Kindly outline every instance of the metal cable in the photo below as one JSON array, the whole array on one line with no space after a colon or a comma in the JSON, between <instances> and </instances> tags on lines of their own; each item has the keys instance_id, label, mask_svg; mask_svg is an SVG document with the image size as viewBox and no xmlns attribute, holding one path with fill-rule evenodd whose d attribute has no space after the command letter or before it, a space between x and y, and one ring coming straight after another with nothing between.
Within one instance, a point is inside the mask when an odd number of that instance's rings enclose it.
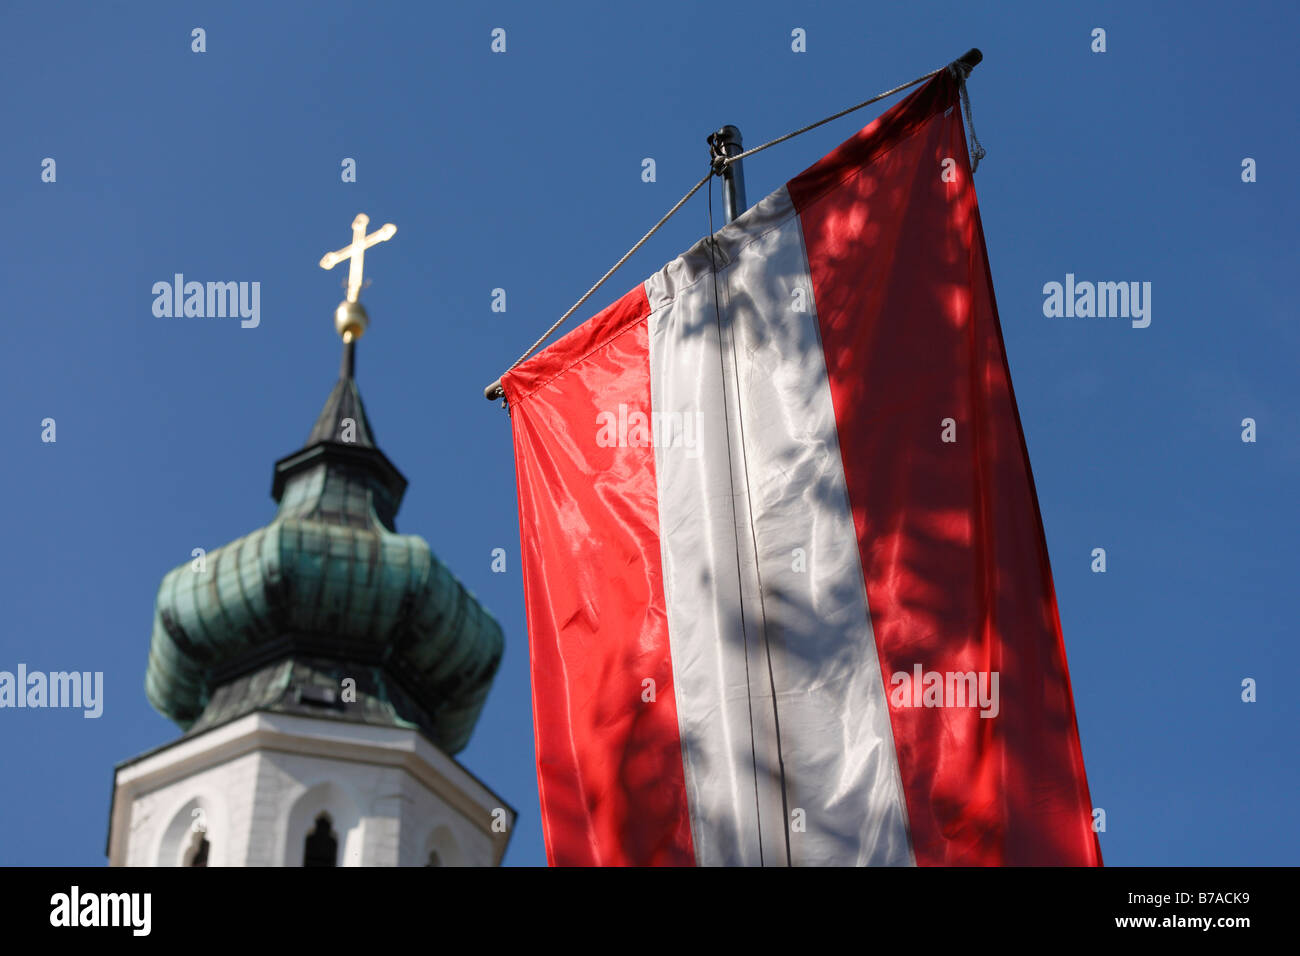
<instances>
[{"instance_id":1,"label":"metal cable","mask_svg":"<svg viewBox=\"0 0 1300 956\"><path fill-rule=\"evenodd\" d=\"M969 100L965 96L965 78L982 57L978 50L973 49L952 64L947 65L811 124L733 156L728 156L715 165L711 160L710 172L696 184L603 276L531 346L506 371L512 369L531 355L624 264L714 175L720 175L730 165L754 154L826 124L932 78L944 70L959 66L961 73L961 87L969 125ZM483 391L488 400L505 397L499 378ZM975 166L985 152L975 140Z\"/></svg>"},{"instance_id":2,"label":"metal cable","mask_svg":"<svg viewBox=\"0 0 1300 956\"><path fill-rule=\"evenodd\" d=\"M729 165L761 151L833 121L844 116L918 84L937 75L948 67L941 67L914 80L883 93L863 102L845 109L821 120L735 155L725 157L725 165Z\"/></svg>"},{"instance_id":3,"label":"metal cable","mask_svg":"<svg viewBox=\"0 0 1300 956\"><path fill-rule=\"evenodd\" d=\"M712 178L713 174L711 170L694 186L612 267L567 311L506 370L509 371L527 358L539 347L575 312L634 254L702 187ZM491 400L503 396L500 378L485 390L485 397Z\"/></svg>"}]
</instances>

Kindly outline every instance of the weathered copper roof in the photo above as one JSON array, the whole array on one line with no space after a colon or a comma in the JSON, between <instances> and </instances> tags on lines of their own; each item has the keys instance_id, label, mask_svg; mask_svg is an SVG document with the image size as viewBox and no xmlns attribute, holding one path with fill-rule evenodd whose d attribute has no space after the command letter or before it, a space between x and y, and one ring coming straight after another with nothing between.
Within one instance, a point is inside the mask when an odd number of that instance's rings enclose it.
<instances>
[{"instance_id":1,"label":"weathered copper roof","mask_svg":"<svg viewBox=\"0 0 1300 956\"><path fill-rule=\"evenodd\" d=\"M353 375L349 343L340 377L304 447L276 464L272 493L280 508L272 523L207 554L204 571L186 563L166 574L158 591L146 683L147 697L161 713L194 732L262 708L324 714L328 685L339 691L327 714L338 719L422 727L441 748L453 754L467 744L500 660L504 641L499 625L432 552L422 537L397 533L393 522L407 482L377 447ZM342 702L342 680L356 680L356 703Z\"/></svg>"}]
</instances>

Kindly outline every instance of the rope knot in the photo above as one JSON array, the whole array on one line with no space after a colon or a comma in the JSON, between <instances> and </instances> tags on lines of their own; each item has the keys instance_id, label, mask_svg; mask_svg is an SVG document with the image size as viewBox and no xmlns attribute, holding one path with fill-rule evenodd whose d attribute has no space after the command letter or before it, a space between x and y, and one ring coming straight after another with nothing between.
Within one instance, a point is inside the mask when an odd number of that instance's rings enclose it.
<instances>
[{"instance_id":1,"label":"rope knot","mask_svg":"<svg viewBox=\"0 0 1300 956\"><path fill-rule=\"evenodd\" d=\"M712 176L721 176L725 174L728 163L728 157L725 151L726 144L721 132L716 132L709 135L706 139L710 153L710 159L709 163Z\"/></svg>"},{"instance_id":2,"label":"rope knot","mask_svg":"<svg viewBox=\"0 0 1300 956\"><path fill-rule=\"evenodd\" d=\"M974 64L964 58L953 61L947 68L949 73L959 83L959 96L962 106L970 138L969 149L971 160L971 174L975 173L981 160L987 155L985 150L979 143L974 127L970 102L966 81L973 69Z\"/></svg>"}]
</instances>

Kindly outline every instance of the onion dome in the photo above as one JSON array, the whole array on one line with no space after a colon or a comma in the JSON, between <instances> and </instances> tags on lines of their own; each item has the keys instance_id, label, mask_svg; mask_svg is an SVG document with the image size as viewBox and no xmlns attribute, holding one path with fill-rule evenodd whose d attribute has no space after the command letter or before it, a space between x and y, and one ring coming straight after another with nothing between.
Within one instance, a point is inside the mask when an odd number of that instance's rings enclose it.
<instances>
[{"instance_id":1,"label":"onion dome","mask_svg":"<svg viewBox=\"0 0 1300 956\"><path fill-rule=\"evenodd\" d=\"M355 380L355 335L346 335L341 373L302 449L276 462L271 492L279 511L266 526L176 568L163 577L157 596L146 681L147 697L157 710L193 735L260 709L389 726L419 727L444 751L454 754L467 745L503 653L502 628L418 536L397 533L394 520L408 482L378 447Z\"/></svg>"}]
</instances>

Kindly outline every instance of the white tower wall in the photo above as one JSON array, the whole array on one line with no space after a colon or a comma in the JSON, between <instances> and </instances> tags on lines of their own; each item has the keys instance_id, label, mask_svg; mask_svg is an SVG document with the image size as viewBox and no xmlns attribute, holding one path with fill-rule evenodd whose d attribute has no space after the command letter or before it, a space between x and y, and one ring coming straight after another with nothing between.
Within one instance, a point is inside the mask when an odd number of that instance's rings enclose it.
<instances>
[{"instance_id":1,"label":"white tower wall","mask_svg":"<svg viewBox=\"0 0 1300 956\"><path fill-rule=\"evenodd\" d=\"M337 841L336 866L424 866L436 851L438 865L499 865L515 818L515 811L416 730L260 712L156 750L117 768L110 828L109 863L115 866L179 866L196 850L200 832L208 839L208 866L302 866L306 838L323 812Z\"/></svg>"}]
</instances>

